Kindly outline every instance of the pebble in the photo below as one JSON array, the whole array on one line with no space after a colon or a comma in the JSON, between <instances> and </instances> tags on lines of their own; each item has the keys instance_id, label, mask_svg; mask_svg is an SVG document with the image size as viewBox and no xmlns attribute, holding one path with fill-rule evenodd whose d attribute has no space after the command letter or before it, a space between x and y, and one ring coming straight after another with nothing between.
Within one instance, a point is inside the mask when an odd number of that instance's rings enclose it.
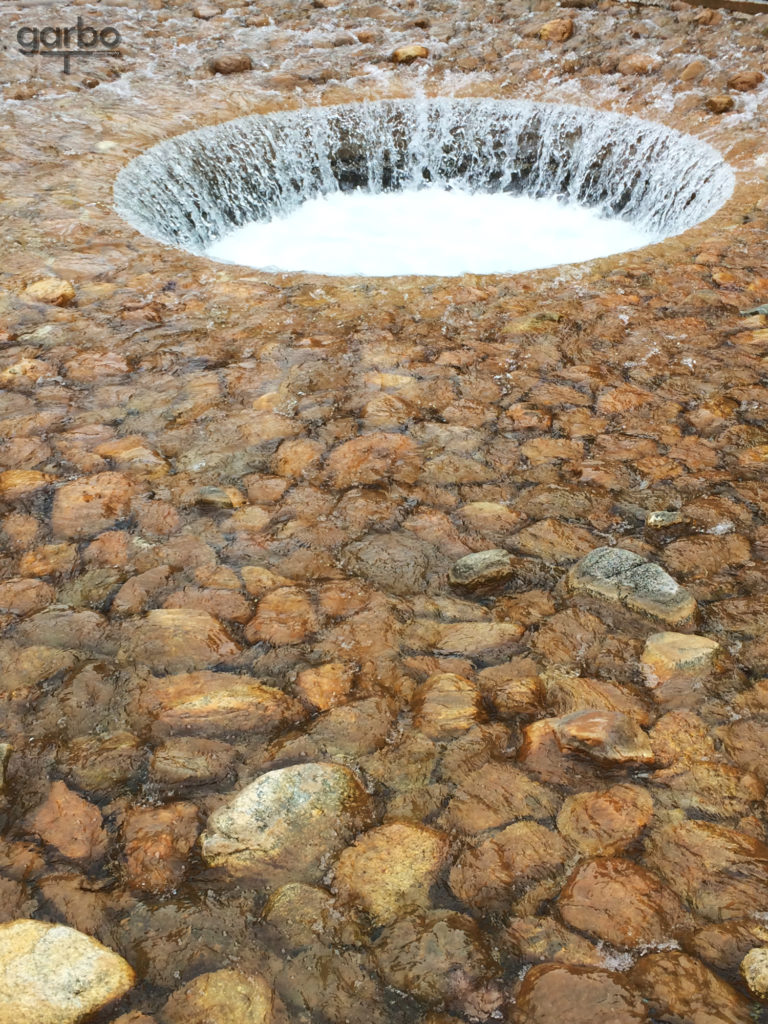
<instances>
[{"instance_id":1,"label":"pebble","mask_svg":"<svg viewBox=\"0 0 768 1024\"><path fill-rule=\"evenodd\" d=\"M740 971L749 989L754 995L763 1000L768 999L768 947L762 946L751 949L742 960L740 966Z\"/></svg>"},{"instance_id":2,"label":"pebble","mask_svg":"<svg viewBox=\"0 0 768 1024\"><path fill-rule=\"evenodd\" d=\"M478 924L470 917L453 911L433 910L420 914L405 915L384 929L373 950L379 972L388 984L415 997L422 1004L448 1010L481 1022L496 1017L503 1000L502 989L496 980L499 970Z\"/></svg>"},{"instance_id":3,"label":"pebble","mask_svg":"<svg viewBox=\"0 0 768 1024\"><path fill-rule=\"evenodd\" d=\"M620 548L599 547L595 549L575 565L568 574L568 582L572 590L626 605L629 609L643 613L672 625L678 625L692 620L697 608L694 598L660 567L632 551Z\"/></svg>"},{"instance_id":4,"label":"pebble","mask_svg":"<svg viewBox=\"0 0 768 1024\"><path fill-rule=\"evenodd\" d=\"M207 612L196 609L152 609L138 621L129 620L124 627L121 657L142 663L154 671L179 672L203 669L230 661L240 652L241 648L226 631L222 624Z\"/></svg>"},{"instance_id":5,"label":"pebble","mask_svg":"<svg viewBox=\"0 0 768 1024\"><path fill-rule=\"evenodd\" d=\"M432 739L447 739L466 733L478 719L480 712L480 693L468 679L452 673L440 673L431 676L424 682L417 692L414 704L414 727Z\"/></svg>"},{"instance_id":6,"label":"pebble","mask_svg":"<svg viewBox=\"0 0 768 1024\"><path fill-rule=\"evenodd\" d=\"M38 302L61 306L68 306L75 298L76 292L71 282L58 278L50 277L37 280L29 284L22 293L22 298L31 302Z\"/></svg>"},{"instance_id":7,"label":"pebble","mask_svg":"<svg viewBox=\"0 0 768 1024\"><path fill-rule=\"evenodd\" d=\"M560 1024L651 1024L641 998L630 989L622 975L608 970L572 965L543 964L534 967L526 973L516 997L516 1016L519 1024L550 1024L554 1020Z\"/></svg>"},{"instance_id":8,"label":"pebble","mask_svg":"<svg viewBox=\"0 0 768 1024\"><path fill-rule=\"evenodd\" d=\"M7 1024L76 1024L120 998L133 987L135 978L133 970L126 961L94 939L72 928L30 920L17 920L0 926L0 1020Z\"/></svg>"},{"instance_id":9,"label":"pebble","mask_svg":"<svg viewBox=\"0 0 768 1024\"><path fill-rule=\"evenodd\" d=\"M543 25L539 31L539 35L543 40L551 42L564 42L572 37L574 29L574 23L572 19L568 18L561 18L548 21Z\"/></svg>"},{"instance_id":10,"label":"pebble","mask_svg":"<svg viewBox=\"0 0 768 1024\"><path fill-rule=\"evenodd\" d=\"M248 54L242 53L230 53L228 54L222 54L212 59L209 66L212 72L216 74L229 75L249 71L253 69L253 63L251 58Z\"/></svg>"},{"instance_id":11,"label":"pebble","mask_svg":"<svg viewBox=\"0 0 768 1024\"><path fill-rule=\"evenodd\" d=\"M100 860L106 853L109 843L107 834L103 827L102 815L97 807L68 788L64 782L55 781L51 786L45 801L26 819L26 830L37 835L46 843L56 848L61 855L71 860L88 863Z\"/></svg>"},{"instance_id":12,"label":"pebble","mask_svg":"<svg viewBox=\"0 0 768 1024\"><path fill-rule=\"evenodd\" d=\"M491 549L486 551L476 552L459 559L451 568L449 578L453 584L471 590L503 582L514 577L515 571L509 552L503 549Z\"/></svg>"},{"instance_id":13,"label":"pebble","mask_svg":"<svg viewBox=\"0 0 768 1024\"><path fill-rule=\"evenodd\" d=\"M628 860L600 857L578 866L558 897L558 909L564 923L575 930L618 948L633 949L644 946L661 944L677 940L690 925L691 920L678 897L663 885L653 873Z\"/></svg>"},{"instance_id":14,"label":"pebble","mask_svg":"<svg viewBox=\"0 0 768 1024\"><path fill-rule=\"evenodd\" d=\"M618 856L635 843L653 817L653 798L647 790L638 785L620 784L607 789L573 795L566 798L557 816L557 830L587 856Z\"/></svg>"},{"instance_id":15,"label":"pebble","mask_svg":"<svg viewBox=\"0 0 768 1024\"><path fill-rule=\"evenodd\" d=\"M599 762L611 764L651 764L654 759L653 751L648 737L632 718L618 711L585 711L570 714L556 721L554 731L558 743L563 750L584 754Z\"/></svg>"},{"instance_id":16,"label":"pebble","mask_svg":"<svg viewBox=\"0 0 768 1024\"><path fill-rule=\"evenodd\" d=\"M410 44L398 48L392 53L391 58L394 63L399 64L412 64L415 60L429 57L429 51L426 47L416 44Z\"/></svg>"},{"instance_id":17,"label":"pebble","mask_svg":"<svg viewBox=\"0 0 768 1024\"><path fill-rule=\"evenodd\" d=\"M279 1019L278 1001L271 986L262 975L233 969L223 969L200 974L173 993L162 1008L160 1015L160 1024L206 1024L211 1021L225 1021L229 1024L272 1024Z\"/></svg>"},{"instance_id":18,"label":"pebble","mask_svg":"<svg viewBox=\"0 0 768 1024\"><path fill-rule=\"evenodd\" d=\"M211 815L201 839L201 852L205 862L237 876L253 877L269 888L292 881L319 882L323 876L328 859L339 853L369 814L369 799L354 773L344 766L331 764L297 764L268 772L245 787Z\"/></svg>"},{"instance_id":19,"label":"pebble","mask_svg":"<svg viewBox=\"0 0 768 1024\"><path fill-rule=\"evenodd\" d=\"M718 1024L749 1024L753 1019L747 999L697 960L679 951L673 950L649 954L640 958L630 972L630 980L640 991L654 1017L702 1022L712 1021Z\"/></svg>"},{"instance_id":20,"label":"pebble","mask_svg":"<svg viewBox=\"0 0 768 1024\"><path fill-rule=\"evenodd\" d=\"M411 910L428 907L430 888L437 878L448 851L448 836L422 825L394 822L371 830L358 837L354 844L341 853L334 868L333 885L342 902L350 902L369 913L377 924L389 923Z\"/></svg>"}]
</instances>

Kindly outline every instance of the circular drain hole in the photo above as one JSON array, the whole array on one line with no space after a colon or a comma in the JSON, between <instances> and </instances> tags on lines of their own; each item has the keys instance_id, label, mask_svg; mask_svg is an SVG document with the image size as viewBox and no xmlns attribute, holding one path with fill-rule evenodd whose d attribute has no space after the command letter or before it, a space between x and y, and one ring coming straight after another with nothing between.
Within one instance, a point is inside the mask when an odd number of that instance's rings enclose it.
<instances>
[{"instance_id":1,"label":"circular drain hole","mask_svg":"<svg viewBox=\"0 0 768 1024\"><path fill-rule=\"evenodd\" d=\"M634 249L681 232L712 215L732 193L735 177L718 152L707 144L653 122L571 106L494 100L379 101L250 117L184 134L154 147L123 169L115 185L116 207L123 217L148 236L217 259L265 269L343 275L510 273L583 260Z\"/></svg>"}]
</instances>

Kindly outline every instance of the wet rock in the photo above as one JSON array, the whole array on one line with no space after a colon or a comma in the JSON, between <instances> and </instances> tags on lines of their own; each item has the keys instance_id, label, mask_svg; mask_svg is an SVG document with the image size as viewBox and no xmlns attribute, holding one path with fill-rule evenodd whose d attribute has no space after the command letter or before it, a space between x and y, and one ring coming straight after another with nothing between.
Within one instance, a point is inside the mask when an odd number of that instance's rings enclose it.
<instances>
[{"instance_id":1,"label":"wet rock","mask_svg":"<svg viewBox=\"0 0 768 1024\"><path fill-rule=\"evenodd\" d=\"M343 443L332 452L326 463L327 477L332 487L341 490L360 485L379 484L389 480L410 484L417 479L422 469L416 443L410 438L401 434L383 432L366 434ZM413 54L412 58L427 56L427 52Z\"/></svg>"},{"instance_id":2,"label":"wet rock","mask_svg":"<svg viewBox=\"0 0 768 1024\"><path fill-rule=\"evenodd\" d=\"M716 732L728 757L743 769L752 772L765 783L768 783L768 760L765 753L768 748L768 723L755 720L743 719L721 727Z\"/></svg>"},{"instance_id":3,"label":"wet rock","mask_svg":"<svg viewBox=\"0 0 768 1024\"><path fill-rule=\"evenodd\" d=\"M340 851L359 828L369 811L369 799L353 772L339 765L319 763L295 765L266 773L247 786L211 815L201 841L202 856L208 865L224 867L230 874L253 876L269 887L292 881L316 882L321 879L328 859Z\"/></svg>"},{"instance_id":4,"label":"wet rock","mask_svg":"<svg viewBox=\"0 0 768 1024\"><path fill-rule=\"evenodd\" d=\"M153 609L137 622L128 622L123 628L123 642L120 656L126 661L135 661L157 671L180 672L206 668L233 659L240 651L240 647L232 639L221 624L207 612L195 609Z\"/></svg>"},{"instance_id":5,"label":"wet rock","mask_svg":"<svg viewBox=\"0 0 768 1024\"><path fill-rule=\"evenodd\" d=\"M449 885L455 897L474 909L493 910L508 909L516 903L532 910L539 902L556 894L560 890L567 853L566 843L558 834L534 822L522 821L511 825L475 846L467 849L460 855L450 872Z\"/></svg>"},{"instance_id":6,"label":"wet rock","mask_svg":"<svg viewBox=\"0 0 768 1024\"><path fill-rule=\"evenodd\" d=\"M61 757L61 763L67 775L77 787L91 793L101 793L115 790L134 781L144 759L144 750L137 737L126 731L76 737L68 746Z\"/></svg>"},{"instance_id":7,"label":"wet rock","mask_svg":"<svg viewBox=\"0 0 768 1024\"><path fill-rule=\"evenodd\" d=\"M229 1024L275 1024L283 1019L279 1002L271 986L262 975L231 969L224 969L198 975L171 995L159 1013L160 1024L207 1024L211 1022L225 1021Z\"/></svg>"},{"instance_id":8,"label":"wet rock","mask_svg":"<svg viewBox=\"0 0 768 1024\"><path fill-rule=\"evenodd\" d=\"M320 1016L331 1024L386 1024L387 1016L385 1009L386 995L372 968L369 957L360 951L337 948L329 949L316 938L312 946L300 951L284 962L275 977L275 986L293 1020L303 1020L311 1016Z\"/></svg>"},{"instance_id":9,"label":"wet rock","mask_svg":"<svg viewBox=\"0 0 768 1024\"><path fill-rule=\"evenodd\" d=\"M363 945L363 931L358 916L340 907L335 897L323 889L302 883L290 883L277 889L271 896L263 912L264 920L279 932L281 942L290 952L296 952L305 947L313 947L319 943L331 947Z\"/></svg>"},{"instance_id":10,"label":"wet rock","mask_svg":"<svg viewBox=\"0 0 768 1024\"><path fill-rule=\"evenodd\" d=\"M555 1020L560 1024L648 1024L649 1018L641 1000L627 985L623 976L612 971L566 965L541 964L528 971L518 991L516 999L516 1020L521 1024L550 1024Z\"/></svg>"},{"instance_id":11,"label":"wet rock","mask_svg":"<svg viewBox=\"0 0 768 1024\"><path fill-rule=\"evenodd\" d=\"M371 534L347 546L344 552L344 563L347 571L361 577L380 589L392 594L403 595L422 593L427 587L429 576L436 568L439 561L437 552L434 546L406 533Z\"/></svg>"},{"instance_id":12,"label":"wet rock","mask_svg":"<svg viewBox=\"0 0 768 1024\"><path fill-rule=\"evenodd\" d=\"M694 712L678 710L663 715L648 732L656 763L662 766L668 766L678 762L713 759L715 752L713 737L706 723Z\"/></svg>"},{"instance_id":13,"label":"wet rock","mask_svg":"<svg viewBox=\"0 0 768 1024\"><path fill-rule=\"evenodd\" d=\"M646 54L630 54L620 60L617 66L617 71L623 75L648 75L654 70L657 64L657 60L653 56Z\"/></svg>"},{"instance_id":14,"label":"wet rock","mask_svg":"<svg viewBox=\"0 0 768 1024\"><path fill-rule=\"evenodd\" d=\"M539 720L525 727L523 731L523 740L517 752L517 761L524 770L533 774L545 783L581 790L593 790L605 782L605 766L576 754L570 754L562 749L558 741L555 731L558 719L548 718Z\"/></svg>"},{"instance_id":15,"label":"wet rock","mask_svg":"<svg viewBox=\"0 0 768 1024\"><path fill-rule=\"evenodd\" d=\"M16 638L36 647L46 644L56 648L107 654L113 654L115 649L105 616L91 611L75 611L53 607L27 617L16 628Z\"/></svg>"},{"instance_id":16,"label":"wet rock","mask_svg":"<svg viewBox=\"0 0 768 1024\"><path fill-rule=\"evenodd\" d=\"M128 811L123 822L123 835L125 860L124 873L126 884L132 889L158 893L162 893L176 888L183 877L188 856L197 839L199 830L198 810L194 804L178 802L161 807L135 807Z\"/></svg>"},{"instance_id":17,"label":"wet rock","mask_svg":"<svg viewBox=\"0 0 768 1024\"><path fill-rule=\"evenodd\" d=\"M434 910L405 917L386 928L374 946L374 954L379 971L386 983L413 996L428 1006L439 1007L479 1020L486 1020L497 1012L502 1002L502 992L495 979L499 972L478 925L468 916L445 910Z\"/></svg>"},{"instance_id":18,"label":"wet rock","mask_svg":"<svg viewBox=\"0 0 768 1024\"><path fill-rule=\"evenodd\" d=\"M0 798L2 798L6 784L6 775L8 762L13 749L11 745L7 743L0 743Z\"/></svg>"},{"instance_id":19,"label":"wet rock","mask_svg":"<svg viewBox=\"0 0 768 1024\"><path fill-rule=\"evenodd\" d=\"M689 1021L693 1024L748 1024L752 1019L749 1002L733 988L692 957L677 951L650 953L641 958L630 972L630 979L647 1002L655 1018Z\"/></svg>"},{"instance_id":20,"label":"wet rock","mask_svg":"<svg viewBox=\"0 0 768 1024\"><path fill-rule=\"evenodd\" d=\"M201 20L209 20L221 14L222 13L220 8L209 4L201 4L194 8L193 13L194 17Z\"/></svg>"},{"instance_id":21,"label":"wet rock","mask_svg":"<svg viewBox=\"0 0 768 1024\"><path fill-rule=\"evenodd\" d=\"M634 949L638 946L663 943L677 938L683 929L690 926L690 918L677 897L652 873L628 860L605 858L598 858L577 867L557 900L559 913L566 924L576 930L620 948Z\"/></svg>"},{"instance_id":22,"label":"wet rock","mask_svg":"<svg viewBox=\"0 0 768 1024\"><path fill-rule=\"evenodd\" d=\"M68 306L75 298L75 289L69 281L53 277L48 277L30 283L24 290L21 297L27 301L45 303L58 306Z\"/></svg>"},{"instance_id":23,"label":"wet rock","mask_svg":"<svg viewBox=\"0 0 768 1024\"><path fill-rule=\"evenodd\" d=\"M564 42L571 38L574 28L574 23L572 19L568 18L559 18L548 21L540 28L539 33L540 38L546 41L553 42Z\"/></svg>"},{"instance_id":24,"label":"wet rock","mask_svg":"<svg viewBox=\"0 0 768 1024\"><path fill-rule=\"evenodd\" d=\"M562 716L579 712L585 708L623 713L644 727L651 719L648 702L643 702L626 687L607 682L603 680L577 675L566 670L551 669L541 674L544 704L555 714Z\"/></svg>"},{"instance_id":25,"label":"wet rock","mask_svg":"<svg viewBox=\"0 0 768 1024\"><path fill-rule=\"evenodd\" d=\"M448 837L429 827L396 822L370 830L358 838L353 845L342 852L335 865L333 884L342 901L352 903L368 912L378 924L389 923L406 911L428 906L430 887L436 880L448 851Z\"/></svg>"},{"instance_id":26,"label":"wet rock","mask_svg":"<svg viewBox=\"0 0 768 1024\"><path fill-rule=\"evenodd\" d=\"M355 671L353 667L342 662L330 662L315 668L306 669L299 673L295 686L296 693L315 708L322 711L346 702L354 683Z\"/></svg>"},{"instance_id":27,"label":"wet rock","mask_svg":"<svg viewBox=\"0 0 768 1024\"><path fill-rule=\"evenodd\" d=\"M431 739L435 740L452 738L468 731L477 720L480 712L480 694L476 687L466 678L450 673L439 673L429 677L419 689L414 702L414 726Z\"/></svg>"},{"instance_id":28,"label":"wet rock","mask_svg":"<svg viewBox=\"0 0 768 1024\"><path fill-rule=\"evenodd\" d=\"M594 537L588 530L554 519L547 519L525 527L510 538L510 544L516 549L526 554L540 558L549 563L560 564L572 562L585 556L594 546Z\"/></svg>"},{"instance_id":29,"label":"wet rock","mask_svg":"<svg viewBox=\"0 0 768 1024\"><path fill-rule=\"evenodd\" d=\"M717 642L706 637L690 634L664 632L651 635L646 641L642 657L642 663L650 685L657 685L666 681L676 672L685 671L700 673L708 671L712 666L721 648Z\"/></svg>"},{"instance_id":30,"label":"wet rock","mask_svg":"<svg viewBox=\"0 0 768 1024\"><path fill-rule=\"evenodd\" d=\"M129 514L131 501L134 493L134 486L129 478L119 473L105 472L62 485L56 490L51 516L51 526L54 536L65 539L80 539L92 537L109 528Z\"/></svg>"},{"instance_id":31,"label":"wet rock","mask_svg":"<svg viewBox=\"0 0 768 1024\"><path fill-rule=\"evenodd\" d=\"M124 995L134 984L134 972L125 960L95 940L68 927L29 920L18 920L0 926L0 1002L5 1020L19 1024L75 1024Z\"/></svg>"},{"instance_id":32,"label":"wet rock","mask_svg":"<svg viewBox=\"0 0 768 1024\"><path fill-rule=\"evenodd\" d=\"M354 765L360 758L384 746L393 724L393 711L388 701L379 696L349 703L337 708L333 708L317 717L301 735L287 735L278 739L268 752L272 758L316 761L329 760L351 761Z\"/></svg>"},{"instance_id":33,"label":"wet rock","mask_svg":"<svg viewBox=\"0 0 768 1024\"><path fill-rule=\"evenodd\" d=\"M0 611L9 612L15 615L22 615L31 614L42 610L53 602L55 595L54 588L40 580L15 578L0 583Z\"/></svg>"},{"instance_id":34,"label":"wet rock","mask_svg":"<svg viewBox=\"0 0 768 1024\"><path fill-rule=\"evenodd\" d=\"M284 727L303 721L307 713L300 703L275 687L267 686L250 676L204 670L165 677L151 677L143 683L138 703L140 713L154 717L153 731L160 735L193 734L210 737L225 737L234 732L266 737Z\"/></svg>"},{"instance_id":35,"label":"wet rock","mask_svg":"<svg viewBox=\"0 0 768 1024\"><path fill-rule=\"evenodd\" d=\"M753 91L763 81L765 76L761 72L754 70L745 70L737 73L731 76L727 81L728 88L741 92Z\"/></svg>"},{"instance_id":36,"label":"wet rock","mask_svg":"<svg viewBox=\"0 0 768 1024\"><path fill-rule=\"evenodd\" d=\"M690 621L696 613L696 603L691 595L659 566L626 549L602 547L594 550L573 567L568 576L568 581L572 590L626 605L631 610L640 612L674 625Z\"/></svg>"},{"instance_id":37,"label":"wet rock","mask_svg":"<svg viewBox=\"0 0 768 1024\"><path fill-rule=\"evenodd\" d=\"M724 921L757 912L768 912L768 847L761 842L738 831L704 821L680 821L652 830L645 842L644 862L666 881L668 886L701 916L713 921Z\"/></svg>"},{"instance_id":38,"label":"wet rock","mask_svg":"<svg viewBox=\"0 0 768 1024\"><path fill-rule=\"evenodd\" d=\"M741 962L740 971L753 995L763 1000L768 999L768 947L763 946L751 949Z\"/></svg>"},{"instance_id":39,"label":"wet rock","mask_svg":"<svg viewBox=\"0 0 768 1024\"><path fill-rule=\"evenodd\" d=\"M106 853L109 841L102 823L102 816L98 808L72 791L62 781L56 781L51 786L46 799L26 820L26 830L39 836L46 843L54 847L65 857L72 860L91 862L101 859Z\"/></svg>"},{"instance_id":40,"label":"wet rock","mask_svg":"<svg viewBox=\"0 0 768 1024\"><path fill-rule=\"evenodd\" d=\"M77 561L77 548L70 544L51 544L38 547L24 553L20 559L19 570L22 575L29 576L46 576L58 573L65 574L72 571Z\"/></svg>"},{"instance_id":41,"label":"wet rock","mask_svg":"<svg viewBox=\"0 0 768 1024\"><path fill-rule=\"evenodd\" d=\"M6 470L0 473L0 497L8 502L13 502L44 489L51 480L50 476L39 471L31 470Z\"/></svg>"},{"instance_id":42,"label":"wet rock","mask_svg":"<svg viewBox=\"0 0 768 1024\"><path fill-rule=\"evenodd\" d=\"M735 103L733 97L727 94L718 94L707 97L706 102L706 106L709 111L715 114L722 114L730 111L734 109Z\"/></svg>"},{"instance_id":43,"label":"wet rock","mask_svg":"<svg viewBox=\"0 0 768 1024\"><path fill-rule=\"evenodd\" d=\"M709 924L687 937L684 946L685 951L697 957L713 968L721 972L732 974L738 972L742 960L751 949L768 943L768 929L758 921L751 919L734 919L724 923Z\"/></svg>"},{"instance_id":44,"label":"wet rock","mask_svg":"<svg viewBox=\"0 0 768 1024\"><path fill-rule=\"evenodd\" d=\"M229 54L222 54L212 59L209 66L212 72L216 74L229 75L249 71L253 69L253 63L251 58L248 54L242 53L231 53Z\"/></svg>"},{"instance_id":45,"label":"wet rock","mask_svg":"<svg viewBox=\"0 0 768 1024\"><path fill-rule=\"evenodd\" d=\"M570 714L556 721L553 727L558 744L565 751L587 755L598 762L612 764L649 764L653 762L653 753L649 738L631 717L616 711L585 711Z\"/></svg>"},{"instance_id":46,"label":"wet rock","mask_svg":"<svg viewBox=\"0 0 768 1024\"><path fill-rule=\"evenodd\" d=\"M418 59L427 58L429 55L429 51L426 47L416 44L410 44L405 46L400 47L393 52L391 58L394 63L399 64L409 64Z\"/></svg>"},{"instance_id":47,"label":"wet rock","mask_svg":"<svg viewBox=\"0 0 768 1024\"><path fill-rule=\"evenodd\" d=\"M249 643L257 643L262 640L275 645L298 643L305 639L307 635L316 631L318 627L318 620L308 595L301 589L294 587L280 587L264 595L259 601L255 614L246 627L245 635Z\"/></svg>"},{"instance_id":48,"label":"wet rock","mask_svg":"<svg viewBox=\"0 0 768 1024\"><path fill-rule=\"evenodd\" d=\"M524 631L523 627L517 623L474 621L439 623L428 620L418 620L404 631L404 643L411 649L480 659L490 662L498 662L506 659L517 644Z\"/></svg>"},{"instance_id":49,"label":"wet rock","mask_svg":"<svg viewBox=\"0 0 768 1024\"><path fill-rule=\"evenodd\" d=\"M166 583L170 575L170 568L167 564L151 568L129 579L122 585L113 598L110 608L111 613L121 615L135 615L145 610L146 605L153 595L157 593Z\"/></svg>"},{"instance_id":50,"label":"wet rock","mask_svg":"<svg viewBox=\"0 0 768 1024\"><path fill-rule=\"evenodd\" d=\"M515 718L519 715L534 715L540 710L542 697L541 681L538 675L538 665L531 660L513 659L508 663L483 669L477 676L477 681L485 702L489 704L497 716L504 719Z\"/></svg>"},{"instance_id":51,"label":"wet rock","mask_svg":"<svg viewBox=\"0 0 768 1024\"><path fill-rule=\"evenodd\" d=\"M605 956L595 945L583 936L566 928L551 917L513 917L507 924L502 934L502 941L506 950L526 963L536 963L557 962L584 966L603 967L605 963Z\"/></svg>"},{"instance_id":52,"label":"wet rock","mask_svg":"<svg viewBox=\"0 0 768 1024\"><path fill-rule=\"evenodd\" d=\"M460 786L446 808L442 819L446 827L456 828L473 834L502 827L520 819L530 818L541 821L554 818L561 800L554 791L532 779L513 764L500 762L491 762L471 774Z\"/></svg>"},{"instance_id":53,"label":"wet rock","mask_svg":"<svg viewBox=\"0 0 768 1024\"><path fill-rule=\"evenodd\" d=\"M754 812L756 804L765 798L765 786L757 777L734 766L713 761L700 761L688 765L672 766L653 773L651 780L658 793L658 803L668 807L677 807L695 815L704 814L711 818L738 818Z\"/></svg>"},{"instance_id":54,"label":"wet rock","mask_svg":"<svg viewBox=\"0 0 768 1024\"><path fill-rule=\"evenodd\" d=\"M11 643L6 646L0 645L0 691L9 695L25 695L30 693L36 686L73 668L78 661L74 653L40 645L23 648L18 648Z\"/></svg>"},{"instance_id":55,"label":"wet rock","mask_svg":"<svg viewBox=\"0 0 768 1024\"><path fill-rule=\"evenodd\" d=\"M515 571L509 552L503 549L491 549L486 551L476 552L465 556L457 561L450 570L449 579L452 584L471 590L483 588L513 578Z\"/></svg>"},{"instance_id":56,"label":"wet rock","mask_svg":"<svg viewBox=\"0 0 768 1024\"><path fill-rule=\"evenodd\" d=\"M467 503L457 510L456 514L469 529L474 531L482 537L486 537L498 543L504 541L526 521L526 515L500 502L475 501Z\"/></svg>"},{"instance_id":57,"label":"wet rock","mask_svg":"<svg viewBox=\"0 0 768 1024\"><path fill-rule=\"evenodd\" d=\"M557 826L561 834L585 854L611 857L621 854L638 839L653 816L653 799L646 789L633 784L620 784L607 789L570 796L565 801L557 817Z\"/></svg>"},{"instance_id":58,"label":"wet rock","mask_svg":"<svg viewBox=\"0 0 768 1024\"><path fill-rule=\"evenodd\" d=\"M235 749L229 744L218 740L184 736L171 738L156 748L150 763L150 776L155 783L172 788L190 786L200 786L222 781L233 772L236 754Z\"/></svg>"}]
</instances>

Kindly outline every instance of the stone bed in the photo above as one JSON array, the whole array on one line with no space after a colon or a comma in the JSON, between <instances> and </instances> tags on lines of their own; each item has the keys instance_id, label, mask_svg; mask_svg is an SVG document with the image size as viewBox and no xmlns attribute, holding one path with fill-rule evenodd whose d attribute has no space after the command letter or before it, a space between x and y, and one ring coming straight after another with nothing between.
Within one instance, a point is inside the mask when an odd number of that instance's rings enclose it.
<instances>
[{"instance_id":1,"label":"stone bed","mask_svg":"<svg viewBox=\"0 0 768 1024\"><path fill-rule=\"evenodd\" d=\"M44 6L6 15L2 79L3 294L0 327L0 766L0 1021L4 1024L200 1024L204 1021L430 1024L505 1018L513 1024L759 1021L767 980L768 598L766 314L741 314L768 301L764 48L768 15L731 14L684 5L465 3L146 4L66 7L67 16L120 27L123 56L72 67L15 52L16 29L55 16ZM123 165L161 139L247 113L420 95L482 96L573 103L654 119L712 143L736 170L734 197L708 222L642 252L512 277L344 279L266 273L213 263L141 237L112 211L112 183Z\"/></svg>"}]
</instances>

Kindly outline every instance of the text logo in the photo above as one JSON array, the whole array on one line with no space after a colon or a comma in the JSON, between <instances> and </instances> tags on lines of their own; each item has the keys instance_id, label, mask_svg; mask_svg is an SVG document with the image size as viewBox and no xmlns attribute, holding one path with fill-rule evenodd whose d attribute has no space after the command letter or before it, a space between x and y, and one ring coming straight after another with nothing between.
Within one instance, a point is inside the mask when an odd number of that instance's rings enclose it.
<instances>
[{"instance_id":1,"label":"text logo","mask_svg":"<svg viewBox=\"0 0 768 1024\"><path fill-rule=\"evenodd\" d=\"M63 73L70 73L72 58L88 57L121 56L117 48L121 42L121 35L115 27L108 26L99 30L83 23L83 18L78 16L76 26L72 28L47 27L41 28L26 26L19 29L16 36L20 51L23 55L39 55L63 58Z\"/></svg>"}]
</instances>

